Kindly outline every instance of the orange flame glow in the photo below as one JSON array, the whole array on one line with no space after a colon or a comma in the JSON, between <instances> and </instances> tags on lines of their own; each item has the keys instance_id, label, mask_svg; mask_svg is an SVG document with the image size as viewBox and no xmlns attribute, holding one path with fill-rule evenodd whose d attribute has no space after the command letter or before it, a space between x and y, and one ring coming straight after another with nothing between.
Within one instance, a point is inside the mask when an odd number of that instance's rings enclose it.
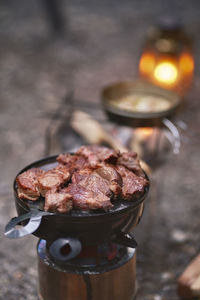
<instances>
[{"instance_id":1,"label":"orange flame glow","mask_svg":"<svg viewBox=\"0 0 200 300\"><path fill-rule=\"evenodd\" d=\"M137 134L147 138L148 137L152 135L154 129L151 127L141 127L137 129Z\"/></svg>"},{"instance_id":2,"label":"orange flame glow","mask_svg":"<svg viewBox=\"0 0 200 300\"><path fill-rule=\"evenodd\" d=\"M141 58L139 64L139 69L141 73L145 75L146 73L146 75L151 74L152 70L153 71L155 64L155 58L153 54L149 53L144 53Z\"/></svg>"},{"instance_id":3,"label":"orange flame glow","mask_svg":"<svg viewBox=\"0 0 200 300\"><path fill-rule=\"evenodd\" d=\"M188 53L183 53L180 57L180 67L181 71L185 74L190 74L190 73L192 74L194 70L194 60L192 56Z\"/></svg>"}]
</instances>

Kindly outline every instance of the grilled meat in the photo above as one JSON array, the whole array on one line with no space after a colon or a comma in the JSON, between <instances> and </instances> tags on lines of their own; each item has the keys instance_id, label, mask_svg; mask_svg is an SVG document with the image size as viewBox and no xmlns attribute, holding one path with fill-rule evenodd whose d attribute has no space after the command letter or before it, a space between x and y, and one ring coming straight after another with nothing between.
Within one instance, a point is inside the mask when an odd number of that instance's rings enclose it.
<instances>
[{"instance_id":1,"label":"grilled meat","mask_svg":"<svg viewBox=\"0 0 200 300\"><path fill-rule=\"evenodd\" d=\"M97 193L101 192L106 195L106 196L111 197L111 191L110 191L108 182L105 180L99 175L96 172L89 169L84 169L86 170L80 170L80 171L75 173L72 178L72 182L73 182L83 187L87 190L89 190L93 191Z\"/></svg>"},{"instance_id":2,"label":"grilled meat","mask_svg":"<svg viewBox=\"0 0 200 300\"><path fill-rule=\"evenodd\" d=\"M82 168L88 167L90 166L89 162L87 158L83 156L74 154L75 155L72 155L67 153L65 154L61 154L57 157L57 161L61 164L63 164L68 170L71 174L77 170L84 169Z\"/></svg>"},{"instance_id":3,"label":"grilled meat","mask_svg":"<svg viewBox=\"0 0 200 300\"><path fill-rule=\"evenodd\" d=\"M115 168L110 165L102 163L101 164L97 169L91 169L87 168L74 173L72 177L72 182L78 184L85 187L86 189L90 189L94 191L100 191L104 193L106 195L111 197L113 193L116 196L120 195L122 183L122 179L118 172L117 172Z\"/></svg>"},{"instance_id":4,"label":"grilled meat","mask_svg":"<svg viewBox=\"0 0 200 300\"><path fill-rule=\"evenodd\" d=\"M118 157L117 162L117 164L125 167L129 170L133 172L137 175L143 177L145 177L140 165L139 160L137 154L138 153L132 152L124 152Z\"/></svg>"},{"instance_id":5,"label":"grilled meat","mask_svg":"<svg viewBox=\"0 0 200 300\"><path fill-rule=\"evenodd\" d=\"M67 189L68 188L64 188L60 190L55 189L57 188L52 188L46 193L45 197L45 201L44 210L46 211L53 212L66 213L70 211L72 209L73 205L71 195L68 194Z\"/></svg>"},{"instance_id":6,"label":"grilled meat","mask_svg":"<svg viewBox=\"0 0 200 300\"><path fill-rule=\"evenodd\" d=\"M113 193L114 198L116 198L121 194L122 182L123 184L120 174L119 174L114 166L106 164L101 164L101 166L95 170L96 173L108 183L109 188Z\"/></svg>"},{"instance_id":7,"label":"grilled meat","mask_svg":"<svg viewBox=\"0 0 200 300\"><path fill-rule=\"evenodd\" d=\"M16 182L17 180L18 190L18 194L19 198L24 199L32 200L33 201L37 200L40 196L39 185L38 180L38 176L42 176L44 172L40 169L36 168L33 168L29 170L24 172L17 177Z\"/></svg>"},{"instance_id":8,"label":"grilled meat","mask_svg":"<svg viewBox=\"0 0 200 300\"><path fill-rule=\"evenodd\" d=\"M57 158L58 164L55 168L45 171L38 168L31 169L18 176L17 180L18 188L18 196L23 199L36 200L41 196L45 197L45 201L44 210L47 211L63 213L69 212L72 208L84 210L93 210L97 209L108 210L114 205L111 203L120 199L131 201L141 196L144 192L145 187L148 183L142 170L136 153L132 152L121 153L107 148L94 145L94 146L81 146L74 155L68 154L60 154Z\"/></svg>"},{"instance_id":9,"label":"grilled meat","mask_svg":"<svg viewBox=\"0 0 200 300\"><path fill-rule=\"evenodd\" d=\"M70 184L67 189L67 191L71 196L72 201L73 199L73 204L75 208L82 209L82 210L97 209L102 209L106 211L107 210L112 207L112 203L110 201L110 197L107 196L99 190L95 190L95 191L87 189L85 187L78 184Z\"/></svg>"},{"instance_id":10,"label":"grilled meat","mask_svg":"<svg viewBox=\"0 0 200 300\"><path fill-rule=\"evenodd\" d=\"M43 197L45 197L46 192L55 187L59 188L57 187L63 186L68 182L70 178L70 174L68 170L64 166L60 165L59 164L56 168L49 170L45 172L40 176L38 177L39 189L40 192Z\"/></svg>"},{"instance_id":11,"label":"grilled meat","mask_svg":"<svg viewBox=\"0 0 200 300\"><path fill-rule=\"evenodd\" d=\"M80 147L76 154L86 157L92 167L96 167L99 163L100 162L115 163L118 157L118 152L109 148L95 145L92 145L88 146L84 146Z\"/></svg>"},{"instance_id":12,"label":"grilled meat","mask_svg":"<svg viewBox=\"0 0 200 300\"><path fill-rule=\"evenodd\" d=\"M135 174L123 166L121 165L117 165L116 168L117 172L121 175L123 181L122 192L122 196L124 200L131 201L138 198L139 197L144 193L144 187L148 185L148 181L144 178L140 176L140 177Z\"/></svg>"},{"instance_id":13,"label":"grilled meat","mask_svg":"<svg viewBox=\"0 0 200 300\"><path fill-rule=\"evenodd\" d=\"M76 157L75 156L68 153L63 153L59 155L56 159L58 162L67 166L71 166L71 164L75 161Z\"/></svg>"},{"instance_id":14,"label":"grilled meat","mask_svg":"<svg viewBox=\"0 0 200 300\"><path fill-rule=\"evenodd\" d=\"M111 163L115 163L118 157L118 153L114 150L108 148L95 145L90 145L92 146L83 146L78 149L75 153L74 155L68 154L69 153L64 154L60 154L57 158L58 162L65 165L72 173L76 170L80 170L87 167L94 168L98 167L101 162Z\"/></svg>"}]
</instances>

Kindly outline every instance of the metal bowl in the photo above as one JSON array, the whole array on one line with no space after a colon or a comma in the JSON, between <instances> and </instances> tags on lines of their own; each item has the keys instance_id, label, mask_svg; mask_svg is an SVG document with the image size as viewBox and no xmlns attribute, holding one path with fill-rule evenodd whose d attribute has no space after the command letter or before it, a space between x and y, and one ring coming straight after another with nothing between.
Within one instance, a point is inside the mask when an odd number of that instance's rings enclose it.
<instances>
[{"instance_id":1,"label":"metal bowl","mask_svg":"<svg viewBox=\"0 0 200 300\"><path fill-rule=\"evenodd\" d=\"M101 97L102 104L105 111L111 121L121 124L136 127L153 126L157 126L162 123L162 119L170 116L175 113L181 101L180 97L175 93L156 86L150 83L140 80L134 80L130 81L124 81L115 83L111 85L107 86L102 90ZM169 105L168 108L163 110L146 112L121 109L111 103L116 100L116 101L130 95L151 96L155 97L159 102L159 97L163 98L168 101Z\"/></svg>"}]
</instances>

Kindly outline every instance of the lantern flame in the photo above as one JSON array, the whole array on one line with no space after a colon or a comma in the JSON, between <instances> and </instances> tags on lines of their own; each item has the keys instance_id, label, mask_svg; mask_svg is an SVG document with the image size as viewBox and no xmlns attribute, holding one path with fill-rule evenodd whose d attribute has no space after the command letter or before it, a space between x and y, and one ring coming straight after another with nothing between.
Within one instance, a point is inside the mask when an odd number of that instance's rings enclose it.
<instances>
[{"instance_id":1,"label":"lantern flame","mask_svg":"<svg viewBox=\"0 0 200 300\"><path fill-rule=\"evenodd\" d=\"M162 83L168 84L172 84L176 82L178 76L178 72L177 69L173 63L169 62L162 62L157 65L154 71L154 76L156 80Z\"/></svg>"}]
</instances>

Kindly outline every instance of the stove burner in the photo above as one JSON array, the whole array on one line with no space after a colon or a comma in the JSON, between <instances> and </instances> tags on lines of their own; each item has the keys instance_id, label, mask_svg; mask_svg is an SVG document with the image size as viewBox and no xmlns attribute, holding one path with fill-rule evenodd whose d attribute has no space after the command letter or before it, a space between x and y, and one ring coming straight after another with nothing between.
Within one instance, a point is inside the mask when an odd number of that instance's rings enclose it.
<instances>
[{"instance_id":1,"label":"stove burner","mask_svg":"<svg viewBox=\"0 0 200 300\"><path fill-rule=\"evenodd\" d=\"M78 274L85 274L89 273L94 274L98 274L106 271L110 271L114 269L119 267L129 260L135 253L135 249L126 247L112 243L104 243L99 245L85 246L77 257L67 261L55 260L54 256L51 255L46 240L40 240L37 247L38 254L41 259L47 264L58 270Z\"/></svg>"}]
</instances>

